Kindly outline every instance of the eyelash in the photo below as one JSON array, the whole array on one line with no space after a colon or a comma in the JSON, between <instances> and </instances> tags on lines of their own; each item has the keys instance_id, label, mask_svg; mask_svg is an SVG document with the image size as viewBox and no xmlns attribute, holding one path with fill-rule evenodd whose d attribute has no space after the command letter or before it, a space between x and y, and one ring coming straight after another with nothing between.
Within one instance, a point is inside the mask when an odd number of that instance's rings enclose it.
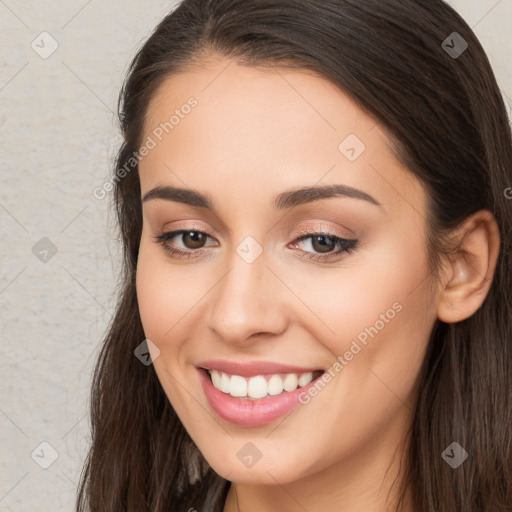
<instances>
[{"instance_id":1,"label":"eyelash","mask_svg":"<svg viewBox=\"0 0 512 512\"><path fill-rule=\"evenodd\" d=\"M301 257L315 261L325 262L330 261L343 253L350 253L358 248L358 240L354 239L346 239L327 232L320 232L304 229L299 232L297 237L293 243L301 242L309 238L313 238L317 236L329 237L333 242L341 248L332 252L323 254L317 253L314 254L307 251L298 251L308 255ZM193 233L199 233L207 236L213 238L210 234L193 227L189 229L184 229L167 232L162 232L153 237L157 245L162 245L168 253L179 258L187 257L192 258L199 257L205 250L204 248L198 249L190 249L186 251L173 247L168 243L177 236L192 232Z\"/></svg>"}]
</instances>

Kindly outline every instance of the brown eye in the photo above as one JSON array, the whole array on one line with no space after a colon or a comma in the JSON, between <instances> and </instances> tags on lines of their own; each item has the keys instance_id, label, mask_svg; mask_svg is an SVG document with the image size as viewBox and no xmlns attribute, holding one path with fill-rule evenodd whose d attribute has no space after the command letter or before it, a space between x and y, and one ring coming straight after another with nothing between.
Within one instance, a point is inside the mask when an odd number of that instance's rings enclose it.
<instances>
[{"instance_id":1,"label":"brown eye","mask_svg":"<svg viewBox=\"0 0 512 512\"><path fill-rule=\"evenodd\" d=\"M295 246L300 245L304 246L300 251L306 258L317 261L328 261L331 259L339 258L343 253L351 253L358 246L358 240L345 238L328 233L314 232L309 232L307 230L300 232L305 234L296 239Z\"/></svg>"},{"instance_id":2,"label":"brown eye","mask_svg":"<svg viewBox=\"0 0 512 512\"><path fill-rule=\"evenodd\" d=\"M154 237L155 239L155 243L162 245L167 252L173 256L193 258L198 256L203 252L203 248L208 238L212 238L209 234L198 230L179 230L175 231L167 232Z\"/></svg>"},{"instance_id":3,"label":"brown eye","mask_svg":"<svg viewBox=\"0 0 512 512\"><path fill-rule=\"evenodd\" d=\"M182 240L187 249L198 249L204 246L204 244L208 235L197 231L185 231L181 233Z\"/></svg>"},{"instance_id":4,"label":"brown eye","mask_svg":"<svg viewBox=\"0 0 512 512\"><path fill-rule=\"evenodd\" d=\"M327 253L335 249L337 244L333 237L326 236L322 235L316 235L311 237L311 245L316 252L323 253Z\"/></svg>"}]
</instances>

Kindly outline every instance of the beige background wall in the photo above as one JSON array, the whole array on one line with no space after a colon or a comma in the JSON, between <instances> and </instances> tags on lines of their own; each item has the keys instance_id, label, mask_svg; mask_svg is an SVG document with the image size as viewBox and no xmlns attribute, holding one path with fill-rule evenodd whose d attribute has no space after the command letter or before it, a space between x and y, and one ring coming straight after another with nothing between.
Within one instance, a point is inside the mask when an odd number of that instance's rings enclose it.
<instances>
[{"instance_id":1,"label":"beige background wall","mask_svg":"<svg viewBox=\"0 0 512 512\"><path fill-rule=\"evenodd\" d=\"M89 438L87 403L92 366L104 331L114 308L114 289L119 250L113 236L112 216L108 214L108 199L95 200L92 190L106 181L119 139L115 122L117 96L130 58L158 21L174 5L174 1L88 0L0 0L0 312L1 318L0 401L0 512L72 512L78 477ZM510 110L512 106L512 38L510 34L512 0L452 0L452 4L471 25L487 51Z\"/></svg>"}]
</instances>

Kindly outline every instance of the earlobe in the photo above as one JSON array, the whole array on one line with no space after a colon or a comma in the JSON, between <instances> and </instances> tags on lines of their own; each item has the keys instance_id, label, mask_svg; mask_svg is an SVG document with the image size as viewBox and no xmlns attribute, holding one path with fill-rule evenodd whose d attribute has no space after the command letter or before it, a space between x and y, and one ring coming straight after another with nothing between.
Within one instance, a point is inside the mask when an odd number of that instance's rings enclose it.
<instances>
[{"instance_id":1,"label":"earlobe","mask_svg":"<svg viewBox=\"0 0 512 512\"><path fill-rule=\"evenodd\" d=\"M460 241L460 245L456 253L450 259L447 264L446 280L440 293L437 312L438 319L446 323L454 323L464 320L474 314L483 303L492 283L499 253L500 241L499 229L495 218L489 210L480 210L469 217L457 231L456 236Z\"/></svg>"}]
</instances>

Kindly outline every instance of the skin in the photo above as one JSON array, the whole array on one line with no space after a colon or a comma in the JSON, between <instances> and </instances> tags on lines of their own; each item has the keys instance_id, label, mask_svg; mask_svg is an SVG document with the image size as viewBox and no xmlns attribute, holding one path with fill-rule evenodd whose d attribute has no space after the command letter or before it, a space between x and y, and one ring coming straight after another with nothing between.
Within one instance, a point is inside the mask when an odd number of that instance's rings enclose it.
<instances>
[{"instance_id":1,"label":"skin","mask_svg":"<svg viewBox=\"0 0 512 512\"><path fill-rule=\"evenodd\" d=\"M435 283L428 271L425 241L426 195L421 183L394 158L386 131L329 81L308 71L249 67L212 55L195 66L167 79L150 102L142 141L193 95L199 103L140 163L141 197L158 185L188 188L210 195L215 212L160 198L143 202L143 224L137 273L137 294L145 335L160 349L153 365L165 392L190 436L216 472L233 482L223 511L385 511L396 495L392 482L403 477L399 456L402 441L405 447L417 393L418 375L435 319L457 322L473 314L485 299L494 270L499 246L498 226L489 211L476 212L454 236L466 236L461 253L443 263L442 279ZM299 405L287 416L262 427L237 427L216 416L203 393L195 367L202 360L217 358L245 361L262 360L329 369L364 329L373 325L397 302L403 307L307 405ZM346 184L372 195L383 207L360 199L337 196L277 212L272 206L275 196L284 191L311 185ZM297 243L298 233L304 229L359 240L356 249L323 263L307 258L323 254L315 236ZM204 250L203 254L193 258L172 256L153 239L158 233L182 229L209 233L202 244L179 234L168 244L185 251ZM350 134L355 134L367 147L355 161L349 161L337 147ZM250 265L235 252L238 246L249 235L259 243L263 253ZM253 443L263 456L249 469L236 456L247 442ZM340 247L327 245L331 253Z\"/></svg>"}]
</instances>

